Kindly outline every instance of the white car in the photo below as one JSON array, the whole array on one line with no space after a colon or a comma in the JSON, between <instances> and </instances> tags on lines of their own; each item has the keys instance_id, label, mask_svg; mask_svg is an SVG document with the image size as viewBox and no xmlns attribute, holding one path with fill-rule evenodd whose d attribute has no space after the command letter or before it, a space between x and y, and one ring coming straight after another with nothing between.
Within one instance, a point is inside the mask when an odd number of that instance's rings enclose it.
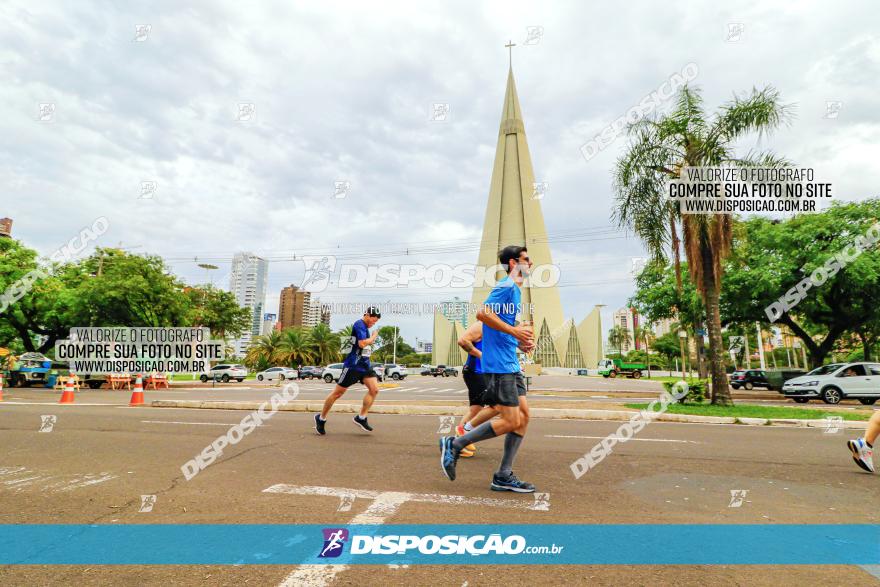
<instances>
[{"instance_id":1,"label":"white car","mask_svg":"<svg viewBox=\"0 0 880 587\"><path fill-rule=\"evenodd\" d=\"M321 376L324 381L328 383L334 382L338 382L342 372L343 368L343 363L338 363L336 364L331 364L324 368L322 372Z\"/></svg>"},{"instance_id":2,"label":"white car","mask_svg":"<svg viewBox=\"0 0 880 587\"><path fill-rule=\"evenodd\" d=\"M389 377L394 380L403 380L408 374L407 368L403 365L389 363L384 364L384 376Z\"/></svg>"},{"instance_id":3,"label":"white car","mask_svg":"<svg viewBox=\"0 0 880 587\"><path fill-rule=\"evenodd\" d=\"M211 369L207 374L203 373L200 377L200 381L204 383L211 379L218 379L224 383L234 379L240 383L246 378L248 371L244 365L236 364L218 364Z\"/></svg>"},{"instance_id":4,"label":"white car","mask_svg":"<svg viewBox=\"0 0 880 587\"><path fill-rule=\"evenodd\" d=\"M334 382L338 382L341 376L344 364L340 363L329 365L323 369L321 376L324 381L328 383ZM384 366L377 364L373 364L372 367L377 374L379 381L382 381L384 377Z\"/></svg>"},{"instance_id":5,"label":"white car","mask_svg":"<svg viewBox=\"0 0 880 587\"><path fill-rule=\"evenodd\" d=\"M872 405L880 399L880 363L858 362L854 363L835 363L820 367L804 375L788 380L783 384L782 393L798 403L805 403L812 399L820 399L829 404L838 404L841 400L850 398L857 399L864 405Z\"/></svg>"},{"instance_id":6,"label":"white car","mask_svg":"<svg viewBox=\"0 0 880 587\"><path fill-rule=\"evenodd\" d=\"M258 373L256 377L258 381L273 381L277 379L280 380L290 380L297 379L299 375L296 369L285 367L273 367L259 373Z\"/></svg>"}]
</instances>

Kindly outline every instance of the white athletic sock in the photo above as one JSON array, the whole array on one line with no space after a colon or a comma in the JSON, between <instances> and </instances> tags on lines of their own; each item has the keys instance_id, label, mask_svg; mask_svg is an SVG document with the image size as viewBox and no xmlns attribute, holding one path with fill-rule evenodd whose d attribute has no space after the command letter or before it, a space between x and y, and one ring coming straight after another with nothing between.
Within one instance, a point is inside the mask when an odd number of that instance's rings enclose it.
<instances>
[{"instance_id":1,"label":"white athletic sock","mask_svg":"<svg viewBox=\"0 0 880 587\"><path fill-rule=\"evenodd\" d=\"M470 422L468 422L463 425L464 430L468 432L472 430L473 428Z\"/></svg>"}]
</instances>

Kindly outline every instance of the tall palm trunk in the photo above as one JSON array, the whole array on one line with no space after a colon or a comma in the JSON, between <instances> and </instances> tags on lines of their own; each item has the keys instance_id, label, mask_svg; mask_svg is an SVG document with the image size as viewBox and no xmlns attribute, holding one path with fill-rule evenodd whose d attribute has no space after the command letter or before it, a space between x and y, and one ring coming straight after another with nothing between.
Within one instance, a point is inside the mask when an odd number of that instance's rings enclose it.
<instances>
[{"instance_id":1,"label":"tall palm trunk","mask_svg":"<svg viewBox=\"0 0 880 587\"><path fill-rule=\"evenodd\" d=\"M724 361L721 350L723 346L721 328L719 295L713 263L712 249L707 241L708 235L702 235L700 244L703 270L702 275L704 302L707 314L708 335L710 339L709 352L709 357L712 385L711 403L719 405L733 405L724 365Z\"/></svg>"},{"instance_id":2,"label":"tall palm trunk","mask_svg":"<svg viewBox=\"0 0 880 587\"><path fill-rule=\"evenodd\" d=\"M675 212L673 207L670 207L669 213L671 244L676 282L676 290L678 299L682 299L683 291L683 286L681 270L680 245L677 229ZM678 336L682 366L681 364L682 373L685 374L685 343L683 338ZM676 316L679 322L681 328L683 328L680 311L677 307L676 310Z\"/></svg>"}]
</instances>

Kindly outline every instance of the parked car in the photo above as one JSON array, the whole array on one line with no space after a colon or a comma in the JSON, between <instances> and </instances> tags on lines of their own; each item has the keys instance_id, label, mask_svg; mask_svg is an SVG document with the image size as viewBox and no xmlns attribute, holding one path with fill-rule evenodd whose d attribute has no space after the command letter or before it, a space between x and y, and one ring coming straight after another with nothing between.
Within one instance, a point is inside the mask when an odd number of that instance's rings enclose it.
<instances>
[{"instance_id":1,"label":"parked car","mask_svg":"<svg viewBox=\"0 0 880 587\"><path fill-rule=\"evenodd\" d=\"M326 383L338 382L341 376L343 368L343 363L337 363L335 364L331 364L327 366L322 370L321 377Z\"/></svg>"},{"instance_id":2,"label":"parked car","mask_svg":"<svg viewBox=\"0 0 880 587\"><path fill-rule=\"evenodd\" d=\"M384 365L380 364L372 364L372 368L377 375L378 381L384 381L385 377L385 369Z\"/></svg>"},{"instance_id":3,"label":"parked car","mask_svg":"<svg viewBox=\"0 0 880 587\"><path fill-rule=\"evenodd\" d=\"M428 376L432 375L432 373L433 367L429 365L422 365L421 368L420 375L423 376Z\"/></svg>"},{"instance_id":4,"label":"parked car","mask_svg":"<svg viewBox=\"0 0 880 587\"><path fill-rule=\"evenodd\" d=\"M796 403L805 403L812 399L821 399L828 404L837 404L844 399L852 398L857 399L864 405L873 405L880 397L880 363L854 362L856 363L834 363L817 368L805 375L788 380L784 383L782 393L787 397L791 397Z\"/></svg>"},{"instance_id":5,"label":"parked car","mask_svg":"<svg viewBox=\"0 0 880 587\"><path fill-rule=\"evenodd\" d=\"M402 365L391 363L386 363L384 366L384 375L386 378L389 377L394 380L403 380L408 375L408 371L406 367Z\"/></svg>"},{"instance_id":6,"label":"parked car","mask_svg":"<svg viewBox=\"0 0 880 587\"><path fill-rule=\"evenodd\" d=\"M236 364L218 364L211 369L207 374L203 373L199 378L203 383L211 379L218 379L223 382L227 382L234 378L237 382L242 382L248 374L248 370L244 365Z\"/></svg>"},{"instance_id":7,"label":"parked car","mask_svg":"<svg viewBox=\"0 0 880 587\"><path fill-rule=\"evenodd\" d=\"M438 365L437 367L433 367L430 374L435 377L441 376L445 377L454 376L458 376L458 371L454 367L443 365Z\"/></svg>"},{"instance_id":8,"label":"parked car","mask_svg":"<svg viewBox=\"0 0 880 587\"><path fill-rule=\"evenodd\" d=\"M322 368L314 366L304 366L299 369L299 379L306 379L321 378L323 370Z\"/></svg>"},{"instance_id":9,"label":"parked car","mask_svg":"<svg viewBox=\"0 0 880 587\"><path fill-rule=\"evenodd\" d=\"M767 378L767 374L761 370L741 370L731 373L729 378L730 384L733 389L738 389L741 387L747 390L751 390L755 387L762 387L769 390L771 386Z\"/></svg>"},{"instance_id":10,"label":"parked car","mask_svg":"<svg viewBox=\"0 0 880 587\"><path fill-rule=\"evenodd\" d=\"M280 380L288 380L297 379L299 376L298 370L287 367L273 367L259 373L258 373L256 377L258 381L273 381L277 379Z\"/></svg>"},{"instance_id":11,"label":"parked car","mask_svg":"<svg viewBox=\"0 0 880 587\"><path fill-rule=\"evenodd\" d=\"M341 376L343 368L343 363L338 363L336 364L331 364L324 368L320 376L326 383L338 382ZM383 366L379 364L376 364L372 366L378 377L379 382L383 380L384 370Z\"/></svg>"}]
</instances>

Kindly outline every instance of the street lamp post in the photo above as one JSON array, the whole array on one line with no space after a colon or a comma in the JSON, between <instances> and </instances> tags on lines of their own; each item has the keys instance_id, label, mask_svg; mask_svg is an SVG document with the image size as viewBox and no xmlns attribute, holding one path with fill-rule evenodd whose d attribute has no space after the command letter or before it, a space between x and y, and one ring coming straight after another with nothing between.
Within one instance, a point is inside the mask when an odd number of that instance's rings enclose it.
<instances>
[{"instance_id":1,"label":"street lamp post","mask_svg":"<svg viewBox=\"0 0 880 587\"><path fill-rule=\"evenodd\" d=\"M680 343L680 348L682 364L682 378L686 380L685 369L685 341L687 337L687 331L681 328L678 332Z\"/></svg>"}]
</instances>

